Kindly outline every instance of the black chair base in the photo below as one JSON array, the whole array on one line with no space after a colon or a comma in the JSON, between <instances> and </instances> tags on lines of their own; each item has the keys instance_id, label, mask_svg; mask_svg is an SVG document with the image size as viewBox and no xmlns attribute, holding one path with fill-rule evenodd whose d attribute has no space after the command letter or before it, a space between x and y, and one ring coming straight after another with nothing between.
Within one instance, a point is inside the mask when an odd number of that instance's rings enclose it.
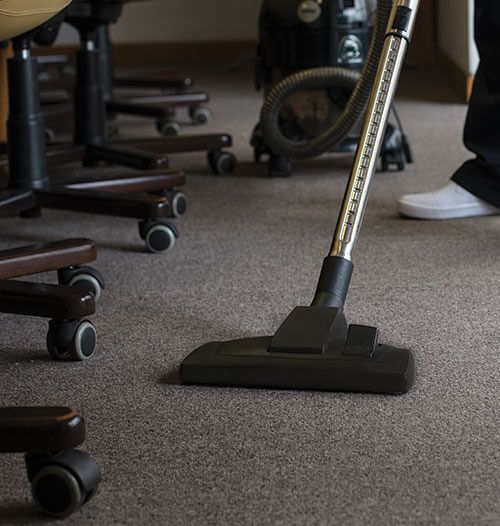
<instances>
[{"instance_id":1,"label":"black chair base","mask_svg":"<svg viewBox=\"0 0 500 526\"><path fill-rule=\"evenodd\" d=\"M98 49L99 73L100 80L107 106L107 112L109 116L120 114L135 115L155 119L157 128L160 133L167 136L177 135L180 131L180 126L174 119L176 109L180 107L187 107L191 123L196 125L205 124L212 118L212 112L204 105L208 103L210 97L205 93L186 92L186 88L192 84L191 79L187 78L170 79L162 77L141 79L136 77L116 79L113 72L112 47L109 35L109 24L102 24L97 29L95 35L95 41ZM116 87L151 89L158 89L164 94L127 98L115 98L114 91Z\"/></svg>"},{"instance_id":2,"label":"black chair base","mask_svg":"<svg viewBox=\"0 0 500 526\"><path fill-rule=\"evenodd\" d=\"M161 152L165 155L176 153L206 152L208 164L213 174L228 175L234 173L237 163L236 157L230 152L223 150L232 146L232 137L227 134L206 134L204 135L183 136L153 139L130 139L116 140L115 144L119 146L153 152Z\"/></svg>"},{"instance_id":3,"label":"black chair base","mask_svg":"<svg viewBox=\"0 0 500 526\"><path fill-rule=\"evenodd\" d=\"M227 134L216 134L197 136L187 136L184 140L177 142L139 141L145 146L139 150L148 150L150 157L142 151L125 153L115 150L116 142L110 140L107 130L106 116L111 119L118 114L125 114L155 119L157 129L161 134L169 139L177 138L181 131L181 125L174 120L175 108L186 107L192 123L201 124L208 122L211 117L211 111L203 105L209 100L207 94L186 92L152 96L138 96L126 99L115 98L113 92L113 77L108 27L114 20L106 17L105 4L92 0L88 0L70 6L67 19L80 33L81 47L77 54L74 113L75 117L75 140L76 144L91 145L87 157L104 156L103 160L144 169L166 162L164 156L168 153L205 151L209 156L209 165L216 174L232 173L237 165L234 155L219 150L232 145L231 137ZM53 104L49 104L45 110L47 116L56 116L59 110ZM138 143L133 138L130 142L120 141L121 146L133 147L134 142ZM93 19L89 20L87 7L92 9ZM152 80L145 83L150 86L156 83Z\"/></svg>"},{"instance_id":4,"label":"black chair base","mask_svg":"<svg viewBox=\"0 0 500 526\"><path fill-rule=\"evenodd\" d=\"M178 94L183 92L193 86L193 81L190 77L175 75L165 75L161 69L161 74L157 74L150 68L146 69L138 69L127 72L119 72L114 75L112 81L113 87L118 88L124 88L131 89L135 88L142 89L154 89L166 94Z\"/></svg>"},{"instance_id":5,"label":"black chair base","mask_svg":"<svg viewBox=\"0 0 500 526\"><path fill-rule=\"evenodd\" d=\"M183 129L176 119L176 108L185 107L191 124L200 125L208 123L213 117L212 113L209 108L204 105L210 100L206 93L186 93L184 94L145 95L123 98L112 97L106 100L106 111L109 120L120 114L154 119L157 130L161 135L169 137L179 135Z\"/></svg>"}]
</instances>

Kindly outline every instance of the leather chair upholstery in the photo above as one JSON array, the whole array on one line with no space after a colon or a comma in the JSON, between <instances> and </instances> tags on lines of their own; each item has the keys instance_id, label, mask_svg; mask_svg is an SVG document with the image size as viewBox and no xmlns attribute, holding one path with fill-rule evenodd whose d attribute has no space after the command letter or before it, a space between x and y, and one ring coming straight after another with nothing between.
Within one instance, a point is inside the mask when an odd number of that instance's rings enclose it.
<instances>
[{"instance_id":1,"label":"leather chair upholstery","mask_svg":"<svg viewBox=\"0 0 500 526\"><path fill-rule=\"evenodd\" d=\"M22 34L41 25L67 6L72 0L0 0L0 40L6 40L14 36Z\"/></svg>"}]
</instances>

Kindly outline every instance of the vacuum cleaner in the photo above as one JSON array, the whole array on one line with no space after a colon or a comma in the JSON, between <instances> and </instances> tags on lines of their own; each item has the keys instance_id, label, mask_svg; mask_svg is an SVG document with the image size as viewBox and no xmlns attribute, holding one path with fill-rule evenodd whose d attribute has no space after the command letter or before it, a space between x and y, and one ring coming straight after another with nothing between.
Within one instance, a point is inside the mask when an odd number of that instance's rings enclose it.
<instances>
[{"instance_id":1,"label":"vacuum cleaner","mask_svg":"<svg viewBox=\"0 0 500 526\"><path fill-rule=\"evenodd\" d=\"M360 231L377 160L407 47L412 33L420 0L379 0L378 32L383 28L382 48L372 54L372 60L378 58L374 77L370 79L373 64L367 64L360 85L368 83L371 87L365 119L329 255L325 258L315 296L310 306L295 307L273 336L247 338L230 341L209 343L197 349L183 360L180 370L180 379L183 384L362 392L389 394L403 394L411 388L415 377L415 367L412 351L379 343L379 330L375 327L347 323L343 310L353 269L352 256ZM357 99L349 101L349 105L360 103Z\"/></svg>"},{"instance_id":2,"label":"vacuum cleaner","mask_svg":"<svg viewBox=\"0 0 500 526\"><path fill-rule=\"evenodd\" d=\"M359 141L361 108L352 108L354 117L348 134L342 129L344 137L341 142L335 137L335 148L330 141L320 147L315 138L330 131L332 125L343 112L360 78L360 73L368 57L368 51L373 29L373 0L264 0L259 15L259 41L256 64L256 88L264 90L265 101L260 121L253 130L251 141L255 161L259 162L264 155L268 160L269 176L291 176L292 159L312 158L329 151L354 152ZM387 124L377 168L385 172L391 169L404 170L406 162L413 162L410 147L397 112L393 106L394 118ZM299 155L291 143L302 143L302 150ZM309 143L306 153L304 143Z\"/></svg>"}]
</instances>

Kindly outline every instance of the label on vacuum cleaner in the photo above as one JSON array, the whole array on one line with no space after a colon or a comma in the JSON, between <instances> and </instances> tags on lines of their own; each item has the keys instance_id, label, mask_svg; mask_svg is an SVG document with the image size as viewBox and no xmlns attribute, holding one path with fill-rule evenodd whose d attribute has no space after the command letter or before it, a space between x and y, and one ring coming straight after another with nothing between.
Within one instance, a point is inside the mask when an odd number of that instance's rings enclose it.
<instances>
[{"instance_id":1,"label":"label on vacuum cleaner","mask_svg":"<svg viewBox=\"0 0 500 526\"><path fill-rule=\"evenodd\" d=\"M305 0L299 4L298 11L298 16L301 21L305 23L312 23L319 19L322 13L321 6L314 0Z\"/></svg>"}]
</instances>

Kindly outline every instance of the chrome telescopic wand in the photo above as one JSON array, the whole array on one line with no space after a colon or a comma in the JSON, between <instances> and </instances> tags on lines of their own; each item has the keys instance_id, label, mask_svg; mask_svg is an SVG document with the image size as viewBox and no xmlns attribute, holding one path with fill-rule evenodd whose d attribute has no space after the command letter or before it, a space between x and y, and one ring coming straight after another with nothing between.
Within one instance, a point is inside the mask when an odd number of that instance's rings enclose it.
<instances>
[{"instance_id":1,"label":"chrome telescopic wand","mask_svg":"<svg viewBox=\"0 0 500 526\"><path fill-rule=\"evenodd\" d=\"M372 92L368 105L365 119L353 165L336 228L330 255L351 260L353 251L359 235L367 203L371 181L376 169L376 164L381 148L391 106L393 102L407 48L413 32L420 0L395 0L390 16L380 62Z\"/></svg>"},{"instance_id":2,"label":"chrome telescopic wand","mask_svg":"<svg viewBox=\"0 0 500 526\"><path fill-rule=\"evenodd\" d=\"M361 227L368 199L371 181L376 169L376 164L381 148L391 106L393 102L406 52L414 27L420 0L394 0L387 28L381 57L368 105L364 123L354 161L336 228L330 252L324 261L312 306L343 308L345 303L353 270L352 255Z\"/></svg>"}]
</instances>

